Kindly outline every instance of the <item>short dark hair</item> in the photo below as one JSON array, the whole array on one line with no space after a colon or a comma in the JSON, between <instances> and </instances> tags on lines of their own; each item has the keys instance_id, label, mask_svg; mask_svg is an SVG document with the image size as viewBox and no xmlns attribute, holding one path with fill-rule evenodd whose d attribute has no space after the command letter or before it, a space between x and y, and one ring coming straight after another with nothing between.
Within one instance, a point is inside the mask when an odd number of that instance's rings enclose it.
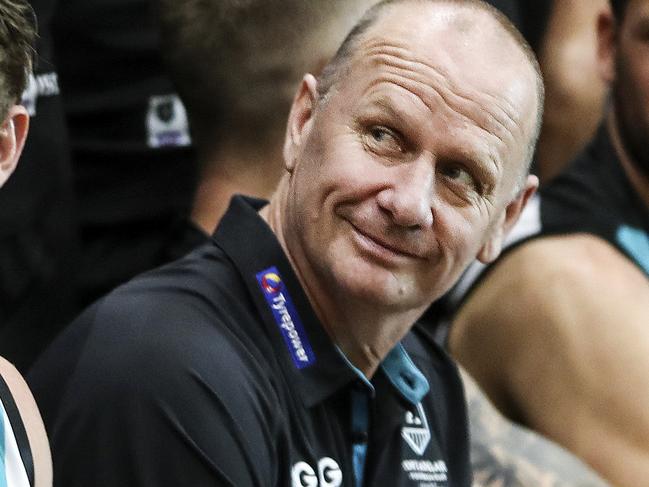
<instances>
[{"instance_id":1,"label":"short dark hair","mask_svg":"<svg viewBox=\"0 0 649 487\"><path fill-rule=\"evenodd\" d=\"M359 41L369 28L375 24L385 10L390 6L408 2L439 3L456 4L488 12L520 48L535 72L538 106L535 130L528 150L525 175L529 172L541 128L545 94L543 79L539 63L533 50L523 36L505 14L490 4L482 0L382 0L368 10L346 37L332 60L324 69L318 84L318 96L321 101L326 100L327 95L337 82L344 77L350 66L349 62L356 48Z\"/></svg>"},{"instance_id":2,"label":"short dark hair","mask_svg":"<svg viewBox=\"0 0 649 487\"><path fill-rule=\"evenodd\" d=\"M33 46L36 34L35 17L31 6L24 0L0 0L0 116L3 121L10 107L14 104L19 103L28 81L31 70L34 51Z\"/></svg>"},{"instance_id":3,"label":"short dark hair","mask_svg":"<svg viewBox=\"0 0 649 487\"><path fill-rule=\"evenodd\" d=\"M626 10L627 5L628 7L629 0L610 0L611 9L618 23L623 20Z\"/></svg>"},{"instance_id":4,"label":"short dark hair","mask_svg":"<svg viewBox=\"0 0 649 487\"><path fill-rule=\"evenodd\" d=\"M162 32L163 52L170 76L187 108L191 127L198 146L218 146L219 135L257 145L278 140L284 130L293 97L303 75L314 67L316 56L327 56L322 65L333 55L348 30L374 0L160 0L158 4Z\"/></svg>"}]
</instances>

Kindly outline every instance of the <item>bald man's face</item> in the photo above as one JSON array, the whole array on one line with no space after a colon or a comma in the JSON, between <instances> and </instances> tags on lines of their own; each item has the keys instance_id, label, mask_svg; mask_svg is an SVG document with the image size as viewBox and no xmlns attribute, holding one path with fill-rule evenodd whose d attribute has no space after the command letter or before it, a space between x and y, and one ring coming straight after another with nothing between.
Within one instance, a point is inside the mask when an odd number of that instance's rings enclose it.
<instances>
[{"instance_id":1,"label":"bald man's face","mask_svg":"<svg viewBox=\"0 0 649 487\"><path fill-rule=\"evenodd\" d=\"M453 284L461 272L477 256L489 261L497 255L507 208L520 178L536 116L535 74L521 51L484 12L463 10L452 4L429 4L412 2L389 8L362 38L347 73L324 103L317 103L314 87L305 82L295 104L291 119L287 155L291 177L284 236L298 268L341 299L353 298L391 309L423 309Z\"/></svg>"}]
</instances>

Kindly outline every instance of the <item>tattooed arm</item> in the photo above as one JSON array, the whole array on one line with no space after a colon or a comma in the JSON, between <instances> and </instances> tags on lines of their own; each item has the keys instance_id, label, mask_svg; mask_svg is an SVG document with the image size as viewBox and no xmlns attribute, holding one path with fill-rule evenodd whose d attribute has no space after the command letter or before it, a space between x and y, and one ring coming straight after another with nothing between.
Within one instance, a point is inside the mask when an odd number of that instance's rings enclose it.
<instances>
[{"instance_id":1,"label":"tattooed arm","mask_svg":"<svg viewBox=\"0 0 649 487\"><path fill-rule=\"evenodd\" d=\"M514 424L500 414L489 401L468 374L462 369L462 376L465 387L469 413L471 436L471 458L474 475L474 487L608 487L607 483L602 480L578 459L554 443L527 429Z\"/></svg>"}]
</instances>

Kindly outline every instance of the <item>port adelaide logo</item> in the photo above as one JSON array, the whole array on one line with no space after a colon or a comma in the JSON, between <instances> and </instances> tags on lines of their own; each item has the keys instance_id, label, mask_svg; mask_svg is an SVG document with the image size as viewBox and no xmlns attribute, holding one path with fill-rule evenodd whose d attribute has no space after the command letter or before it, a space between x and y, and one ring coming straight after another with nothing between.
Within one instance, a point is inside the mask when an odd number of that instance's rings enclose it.
<instances>
[{"instance_id":1,"label":"port adelaide logo","mask_svg":"<svg viewBox=\"0 0 649 487\"><path fill-rule=\"evenodd\" d=\"M447 486L448 480L448 471L445 461L440 459L435 461L426 458L422 458L431 440L431 433L422 404L420 402L415 410L406 412L402 429L402 437L408 446L417 456L416 458L406 459L402 460L402 469L410 481L419 487L443 487Z\"/></svg>"},{"instance_id":2,"label":"port adelaide logo","mask_svg":"<svg viewBox=\"0 0 649 487\"><path fill-rule=\"evenodd\" d=\"M290 296L276 267L273 266L256 274L257 281L269 307L295 365L299 370L315 364L315 357L300 318Z\"/></svg>"},{"instance_id":3,"label":"port adelaide logo","mask_svg":"<svg viewBox=\"0 0 649 487\"><path fill-rule=\"evenodd\" d=\"M417 405L415 412L407 411L405 419L405 425L402 429L402 436L410 448L419 456L423 455L428 445L431 438L431 435L427 420L421 403Z\"/></svg>"}]
</instances>

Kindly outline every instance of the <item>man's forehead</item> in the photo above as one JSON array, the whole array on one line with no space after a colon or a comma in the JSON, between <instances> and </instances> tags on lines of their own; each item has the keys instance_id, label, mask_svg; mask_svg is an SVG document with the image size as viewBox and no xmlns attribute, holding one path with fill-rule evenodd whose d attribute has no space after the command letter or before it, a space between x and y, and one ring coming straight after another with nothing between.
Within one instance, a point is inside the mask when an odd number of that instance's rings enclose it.
<instances>
[{"instance_id":1,"label":"man's forehead","mask_svg":"<svg viewBox=\"0 0 649 487\"><path fill-rule=\"evenodd\" d=\"M525 160L536 121L536 82L533 68L519 45L489 13L453 3L435 2L421 2L414 0L387 7L358 41L352 55L350 76L346 77L355 96L364 99L381 86L394 85L396 90L404 96L408 92L428 107L427 113L438 113L439 102L462 117L468 114L467 122L484 130L488 151L497 159ZM346 92L343 96L348 106L350 93Z\"/></svg>"},{"instance_id":2,"label":"man's forehead","mask_svg":"<svg viewBox=\"0 0 649 487\"><path fill-rule=\"evenodd\" d=\"M463 83L472 82L486 90L493 89L497 91L511 79L524 77L527 84L534 75L533 69L522 48L489 11L468 4L411 0L387 6L359 40L353 55L358 59L367 57L369 50L374 50L382 44L392 46L401 50L406 58L433 65L451 78Z\"/></svg>"},{"instance_id":3,"label":"man's forehead","mask_svg":"<svg viewBox=\"0 0 649 487\"><path fill-rule=\"evenodd\" d=\"M506 61L502 54L513 56L515 60L528 63L522 49L490 11L468 3L436 1L424 1L410 0L386 6L374 22L361 37L357 51L362 51L363 45L372 45L381 40L397 42L405 49L423 56L438 57L443 54L464 51L465 55L476 51L476 57L484 60L483 64Z\"/></svg>"},{"instance_id":4,"label":"man's forehead","mask_svg":"<svg viewBox=\"0 0 649 487\"><path fill-rule=\"evenodd\" d=\"M535 75L532 67L521 48L488 12L458 6L454 3L420 2L413 1L393 6L379 17L376 22L359 41L355 54L356 61L352 63L360 70L365 70L368 77L385 76L384 69L404 75L411 87L418 85L425 91L428 85L439 91L448 91L454 96L473 98L477 102L484 101L495 109L494 116L506 125L514 119L518 123L527 125L523 119L535 119ZM487 24L482 17L489 19Z\"/></svg>"}]
</instances>

